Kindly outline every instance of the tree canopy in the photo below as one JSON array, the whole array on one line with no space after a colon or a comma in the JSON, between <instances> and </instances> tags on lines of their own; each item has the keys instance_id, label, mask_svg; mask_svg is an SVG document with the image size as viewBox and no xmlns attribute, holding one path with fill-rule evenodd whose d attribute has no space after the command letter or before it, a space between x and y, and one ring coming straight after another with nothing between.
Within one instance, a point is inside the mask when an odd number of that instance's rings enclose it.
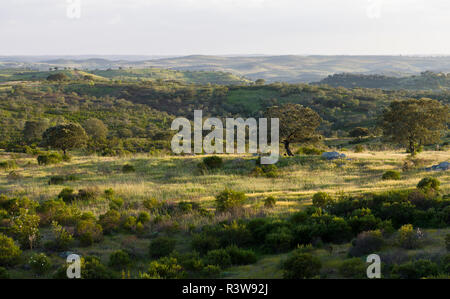
<instances>
[{"instance_id":1,"label":"tree canopy","mask_svg":"<svg viewBox=\"0 0 450 299\"><path fill-rule=\"evenodd\" d=\"M268 118L278 118L280 127L279 129L280 139L285 146L286 152L289 156L293 156L293 154L289 147L290 143L314 142L318 141L321 137L316 131L322 120L320 116L316 112L311 109L298 104L289 103L282 106L275 106L268 109L266 114Z\"/></svg>"},{"instance_id":2,"label":"tree canopy","mask_svg":"<svg viewBox=\"0 0 450 299\"><path fill-rule=\"evenodd\" d=\"M59 149L61 149L66 155L66 151L72 149L81 147L85 144L87 140L87 136L85 130L78 124L65 124L52 127L46 130L43 135L43 141L44 145Z\"/></svg>"},{"instance_id":3,"label":"tree canopy","mask_svg":"<svg viewBox=\"0 0 450 299\"><path fill-rule=\"evenodd\" d=\"M412 155L416 154L418 147L439 142L447 127L449 116L449 109L448 105L441 104L439 101L426 98L420 99L410 99L402 101L393 101L383 112L380 122L383 132L384 137L392 142L405 146Z\"/></svg>"}]
</instances>

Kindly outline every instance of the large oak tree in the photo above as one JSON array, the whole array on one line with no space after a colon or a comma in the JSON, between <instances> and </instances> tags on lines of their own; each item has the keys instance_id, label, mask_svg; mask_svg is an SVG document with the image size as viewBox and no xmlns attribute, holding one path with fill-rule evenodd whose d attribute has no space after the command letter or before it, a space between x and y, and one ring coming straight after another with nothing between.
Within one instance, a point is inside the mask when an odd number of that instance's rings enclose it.
<instances>
[{"instance_id":1,"label":"large oak tree","mask_svg":"<svg viewBox=\"0 0 450 299\"><path fill-rule=\"evenodd\" d=\"M321 137L316 131L322 120L320 116L316 112L311 109L298 104L287 103L281 106L275 106L268 109L266 115L269 118L279 118L279 132L280 140L284 145L286 152L289 156L294 156L289 146L292 143L317 142Z\"/></svg>"},{"instance_id":2,"label":"large oak tree","mask_svg":"<svg viewBox=\"0 0 450 299\"><path fill-rule=\"evenodd\" d=\"M441 137L446 131L449 118L449 107L436 100L425 98L420 99L411 99L400 101L394 101L384 110L380 120L380 124L383 130L383 135L390 141L405 146L411 155L415 155L418 148L423 145L438 143Z\"/></svg>"},{"instance_id":3,"label":"large oak tree","mask_svg":"<svg viewBox=\"0 0 450 299\"><path fill-rule=\"evenodd\" d=\"M66 151L71 149L78 148L84 146L87 140L87 136L85 130L78 124L63 124L47 129L43 134L43 141L44 145L59 149L61 149L66 155Z\"/></svg>"}]
</instances>

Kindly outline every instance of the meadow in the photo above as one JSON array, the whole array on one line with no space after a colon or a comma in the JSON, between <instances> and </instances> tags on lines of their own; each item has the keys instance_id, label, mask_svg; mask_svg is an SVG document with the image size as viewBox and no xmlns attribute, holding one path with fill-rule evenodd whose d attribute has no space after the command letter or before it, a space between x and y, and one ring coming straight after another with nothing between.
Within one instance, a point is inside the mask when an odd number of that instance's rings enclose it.
<instances>
[{"instance_id":1,"label":"meadow","mask_svg":"<svg viewBox=\"0 0 450 299\"><path fill-rule=\"evenodd\" d=\"M137 258L131 267L117 274L123 278L137 278L147 270L149 260L147 255L149 243L155 236L169 234L176 242L175 252L188 255L192 250L190 246L193 231L198 231L201 227L236 220L260 218L285 218L311 206L313 194L324 191L334 198L403 189L413 189L423 177L432 176L441 182L440 190L441 194L448 194L450 189L449 173L445 171L427 172L422 168L450 160L450 151L424 151L418 157L421 167L402 172L402 168L409 155L401 151L367 151L360 153L345 151L348 158L330 161L314 155L297 155L293 157L281 157L277 165L276 177L264 177L253 175L257 157L250 155L222 155L224 163L222 168L200 173L198 165L205 156L185 156L138 154L121 157L88 156L77 153L73 155L71 161L53 165L38 165L34 155L0 152L0 161L14 160L17 165L13 171L16 175L12 177L9 169L0 172L0 192L11 197L25 196L40 203L57 198L63 188L78 190L96 190L100 195L105 190L112 189L115 195L123 199L127 213L135 215L146 210L144 202L150 198L172 204L186 202L195 203L214 214L216 196L226 188L245 193L246 197L242 213L235 214L229 213L221 214L211 218L188 213L180 216L163 218L148 225L144 233L138 234L123 231L108 235L100 242L87 247L76 244L69 251L84 255L94 255L107 265L113 252L131 247ZM261 251L256 262L248 265L225 267L217 276L227 278L283 278L281 264L289 255L289 251L273 254ZM340 278L338 267L346 258L351 244L346 242L333 246L332 252L320 245L308 251L322 261L321 277L326 278ZM423 230L427 237L420 249L404 250L401 258L439 255L443 252L445 235L450 232L448 228ZM69 204L85 212L91 212L97 217L107 212L111 201L101 195L88 201L75 201ZM37 277L22 267L16 267L9 272L12 278ZM395 244L395 238L391 237L381 253L388 257L398 254ZM401 180L383 180L382 176L388 169L401 172ZM51 177L73 175L76 179L55 185L49 183ZM58 253L49 254L55 269L65 261ZM50 228L42 228L42 240L50 240L52 235ZM276 204L268 209L263 201L269 196L276 198ZM23 256L26 261L34 252L30 250L25 250ZM123 165L133 165L133 171L124 173ZM51 278L52 271L38 277Z\"/></svg>"}]
</instances>

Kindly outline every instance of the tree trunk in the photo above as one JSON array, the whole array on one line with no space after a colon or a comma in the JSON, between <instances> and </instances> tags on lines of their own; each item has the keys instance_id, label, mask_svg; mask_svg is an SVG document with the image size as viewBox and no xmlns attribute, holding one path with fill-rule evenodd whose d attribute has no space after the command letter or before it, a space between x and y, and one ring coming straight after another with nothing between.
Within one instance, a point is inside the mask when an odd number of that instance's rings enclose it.
<instances>
[{"instance_id":1,"label":"tree trunk","mask_svg":"<svg viewBox=\"0 0 450 299\"><path fill-rule=\"evenodd\" d=\"M286 152L288 156L294 156L294 155L291 151L289 146L290 142L285 140L283 143L285 147Z\"/></svg>"},{"instance_id":2,"label":"tree trunk","mask_svg":"<svg viewBox=\"0 0 450 299\"><path fill-rule=\"evenodd\" d=\"M415 143L412 141L410 141L409 144L409 149L411 156L415 156L416 154L416 150Z\"/></svg>"}]
</instances>

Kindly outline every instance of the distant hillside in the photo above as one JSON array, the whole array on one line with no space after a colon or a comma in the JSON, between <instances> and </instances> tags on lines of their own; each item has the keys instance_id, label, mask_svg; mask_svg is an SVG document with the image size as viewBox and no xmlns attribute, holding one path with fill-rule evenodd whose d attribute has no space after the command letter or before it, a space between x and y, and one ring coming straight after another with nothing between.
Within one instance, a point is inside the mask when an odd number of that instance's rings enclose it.
<instances>
[{"instance_id":1,"label":"distant hillside","mask_svg":"<svg viewBox=\"0 0 450 299\"><path fill-rule=\"evenodd\" d=\"M210 84L230 85L247 84L251 83L252 81L243 77L224 72L190 71L179 71L153 68L137 69L124 68L120 67L120 69L94 70L90 71L83 71L76 69L54 69L46 71L40 71L13 69L0 69L0 82L19 81L36 81L45 80L50 74L62 73L72 80L79 80L81 79L99 81L111 80L122 81L152 81L156 80L173 81L188 84L199 84L203 85Z\"/></svg>"},{"instance_id":2,"label":"distant hillside","mask_svg":"<svg viewBox=\"0 0 450 299\"><path fill-rule=\"evenodd\" d=\"M357 87L368 88L376 88L388 90L404 89L417 90L446 90L450 89L450 74L428 72L424 72L417 76L416 75L405 77L392 77L380 75L373 75L353 74L345 73L332 75L314 84L326 84L332 87L338 87L353 88Z\"/></svg>"},{"instance_id":3,"label":"distant hillside","mask_svg":"<svg viewBox=\"0 0 450 299\"><path fill-rule=\"evenodd\" d=\"M252 80L261 78L269 82L303 83L320 81L330 75L342 73L355 73L367 75L376 74L392 77L403 77L420 74L425 71L450 73L450 56L431 57L409 56L300 56L296 55L274 56L213 56L195 55L190 56L166 58L146 57L90 57L47 57L0 57L0 68L29 68L42 71L47 70L51 67L67 67L88 70L127 69L131 67L135 69L159 68L183 71L217 71L231 73L237 76L244 76Z\"/></svg>"}]
</instances>

